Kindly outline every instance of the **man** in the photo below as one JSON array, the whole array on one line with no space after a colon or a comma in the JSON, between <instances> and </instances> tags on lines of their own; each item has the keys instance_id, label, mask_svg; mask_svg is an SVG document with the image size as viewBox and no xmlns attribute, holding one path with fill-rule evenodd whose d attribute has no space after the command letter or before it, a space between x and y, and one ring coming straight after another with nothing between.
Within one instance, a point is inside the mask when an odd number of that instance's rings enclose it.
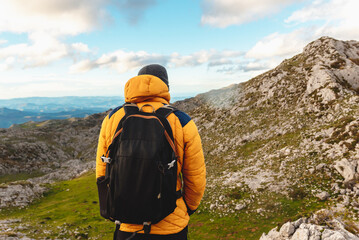
<instances>
[{"instance_id":1,"label":"man","mask_svg":"<svg viewBox=\"0 0 359 240\"><path fill-rule=\"evenodd\" d=\"M182 196L176 200L176 209L169 215L159 222L151 226L150 234L143 234L142 225L121 223L120 229L116 228L115 239L164 239L168 240L175 239L187 239L189 216L197 210L204 192L206 182L205 177L206 173L203 153L199 134L195 124L186 113L176 110L167 117L172 129L176 149L178 156L177 162L178 168L177 173L177 191L182 189ZM170 99L167 71L163 66L156 64L152 64L144 67L139 71L138 76L132 78L125 84L125 99L126 103L134 103L145 112L152 112L153 108L157 109L169 103ZM105 175L106 168L106 164L101 161L101 156L105 155L111 142L120 121L125 115L123 107L118 107L111 112L103 121L98 144L96 164L96 179ZM135 235L132 234L138 230L140 232Z\"/></svg>"}]
</instances>

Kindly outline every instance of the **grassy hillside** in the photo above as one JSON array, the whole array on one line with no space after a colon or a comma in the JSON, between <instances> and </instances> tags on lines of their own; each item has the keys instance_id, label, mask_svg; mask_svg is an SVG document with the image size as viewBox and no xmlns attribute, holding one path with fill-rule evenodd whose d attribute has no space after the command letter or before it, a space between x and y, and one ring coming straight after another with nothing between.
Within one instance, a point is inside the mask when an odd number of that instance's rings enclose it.
<instances>
[{"instance_id":1,"label":"grassy hillside","mask_svg":"<svg viewBox=\"0 0 359 240\"><path fill-rule=\"evenodd\" d=\"M24 231L29 237L39 238L43 237L80 238L85 239L89 237L94 237L99 239L105 235L105 239L110 239L112 228L111 224L101 218L98 212L98 205L97 192L94 173L89 173L79 178L69 181L60 182L53 185L50 191L45 194L44 198L41 199L24 209L11 209L0 212L0 219L5 219L13 218L20 219L27 229Z\"/></svg>"},{"instance_id":2,"label":"grassy hillside","mask_svg":"<svg viewBox=\"0 0 359 240\"><path fill-rule=\"evenodd\" d=\"M53 238L57 237L75 239L111 239L114 227L112 222L102 219L99 214L97 192L94 172L90 172L77 179L57 183L51 186L50 191L41 199L24 209L8 209L0 212L0 219L21 219L20 223L16 223L18 228L20 224L21 231L30 237L39 238L48 237ZM190 224L190 239L258 239L262 233L284 222L289 219L295 219L300 216L307 215L313 211L323 206L323 203L314 201L310 204L304 203L309 201L299 198L292 201L278 195L267 195L263 193L263 202L252 203L251 208L256 208L260 207L265 210L256 214L248 214L248 210L244 210L237 214L228 214L225 216L218 214L208 212L200 208L198 212L193 215ZM242 196L235 191L226 193L233 198L240 199ZM211 204L205 199L203 205ZM277 210L267 212L266 209L273 210L273 208ZM5 233L11 236L12 232Z\"/></svg>"}]
</instances>

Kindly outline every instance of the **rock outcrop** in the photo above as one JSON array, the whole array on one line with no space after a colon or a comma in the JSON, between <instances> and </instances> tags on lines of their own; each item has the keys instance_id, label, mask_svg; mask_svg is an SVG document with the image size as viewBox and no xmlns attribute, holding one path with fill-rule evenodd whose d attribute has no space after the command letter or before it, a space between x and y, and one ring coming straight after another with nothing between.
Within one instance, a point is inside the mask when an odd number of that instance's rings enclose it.
<instances>
[{"instance_id":1,"label":"rock outcrop","mask_svg":"<svg viewBox=\"0 0 359 240\"><path fill-rule=\"evenodd\" d=\"M359 236L355 235L347 230L346 229L347 226L340 220L335 218L332 211L324 210L319 211L310 218L301 218L294 222L288 222L281 226L281 227L278 231L277 227L269 231L268 234L263 233L260 240L358 240ZM324 224L326 225L319 225Z\"/></svg>"},{"instance_id":2,"label":"rock outcrop","mask_svg":"<svg viewBox=\"0 0 359 240\"><path fill-rule=\"evenodd\" d=\"M348 161L348 159L344 158L335 162L334 167L343 177L345 182L347 183L357 179L359 179L359 174L358 161Z\"/></svg>"},{"instance_id":3,"label":"rock outcrop","mask_svg":"<svg viewBox=\"0 0 359 240\"><path fill-rule=\"evenodd\" d=\"M28 237L21 232L22 231L29 228L29 226L21 224L20 225L21 221L18 219L14 219L10 220L0 220L0 240L33 240L33 239ZM14 224L18 225L16 227L12 227L13 223Z\"/></svg>"},{"instance_id":4,"label":"rock outcrop","mask_svg":"<svg viewBox=\"0 0 359 240\"><path fill-rule=\"evenodd\" d=\"M95 161L87 162L76 159L61 163L61 166L55 171L49 173L43 176L29 179L25 180L12 182L8 184L4 184L0 185L0 209L2 208L14 206L19 207L25 207L34 200L42 196L47 189L44 184L47 183L52 183L56 181L68 180L76 177L95 167Z\"/></svg>"}]
</instances>

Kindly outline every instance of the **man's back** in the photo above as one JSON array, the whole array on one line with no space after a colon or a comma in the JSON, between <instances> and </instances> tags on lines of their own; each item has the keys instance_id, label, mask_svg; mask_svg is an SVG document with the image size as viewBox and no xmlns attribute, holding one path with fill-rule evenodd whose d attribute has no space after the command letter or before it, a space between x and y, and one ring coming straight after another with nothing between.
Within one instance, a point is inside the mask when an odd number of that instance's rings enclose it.
<instances>
[{"instance_id":1,"label":"man's back","mask_svg":"<svg viewBox=\"0 0 359 240\"><path fill-rule=\"evenodd\" d=\"M189 215L197 209L203 195L205 186L205 169L204 160L200 137L194 123L186 113L176 110L167 117L172 129L176 149L178 155L177 190L183 189L183 196L176 201L177 206L173 212L158 223L153 225L150 233L163 235L174 234L180 232L188 225ZM128 103L135 103L139 108L143 107L143 112L150 112L163 106L169 104L170 96L167 83L158 77L146 73L146 72L129 80L125 87L125 101ZM101 156L106 154L108 147L111 143L118 124L125 114L124 109L120 107L114 110L104 119L101 130L97 152L96 177L98 178L105 175L106 164L101 161ZM142 229L143 225L122 223L120 229L121 231L128 232L134 232ZM183 178L183 187L180 175L181 171ZM144 106L146 104L151 106Z\"/></svg>"}]
</instances>

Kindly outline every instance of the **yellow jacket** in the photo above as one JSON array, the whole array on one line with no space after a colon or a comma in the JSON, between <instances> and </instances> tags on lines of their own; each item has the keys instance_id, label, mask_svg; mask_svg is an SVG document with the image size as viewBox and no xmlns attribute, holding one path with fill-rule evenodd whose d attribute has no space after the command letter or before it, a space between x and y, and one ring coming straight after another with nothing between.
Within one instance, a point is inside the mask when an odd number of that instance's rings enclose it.
<instances>
[{"instance_id":1,"label":"yellow jacket","mask_svg":"<svg viewBox=\"0 0 359 240\"><path fill-rule=\"evenodd\" d=\"M195 124L188 115L180 111L176 111L168 116L168 120L172 128L177 152L179 156L178 161L178 175L182 171L183 179L183 196L177 200L177 206L173 213L169 215L161 221L151 227L151 234L160 234L165 235L179 232L188 225L189 217L188 212L192 212L196 210L199 205L203 195L205 188L206 181L205 177L206 173L201 141L198 131ZM169 104L170 96L167 85L160 79L151 75L139 75L129 80L125 86L125 102L135 103L140 107L146 104L151 104L156 110L164 104ZM124 115L124 108L117 108L107 115L103 121L99 138L96 161L96 179L105 175L106 164L102 162L100 157L106 153L108 147L111 143L117 126ZM120 231L133 232L142 229L143 225L128 224L122 223ZM177 183L177 190L182 189L182 181L178 176ZM144 106L143 110L148 112L153 110L150 106Z\"/></svg>"}]
</instances>

